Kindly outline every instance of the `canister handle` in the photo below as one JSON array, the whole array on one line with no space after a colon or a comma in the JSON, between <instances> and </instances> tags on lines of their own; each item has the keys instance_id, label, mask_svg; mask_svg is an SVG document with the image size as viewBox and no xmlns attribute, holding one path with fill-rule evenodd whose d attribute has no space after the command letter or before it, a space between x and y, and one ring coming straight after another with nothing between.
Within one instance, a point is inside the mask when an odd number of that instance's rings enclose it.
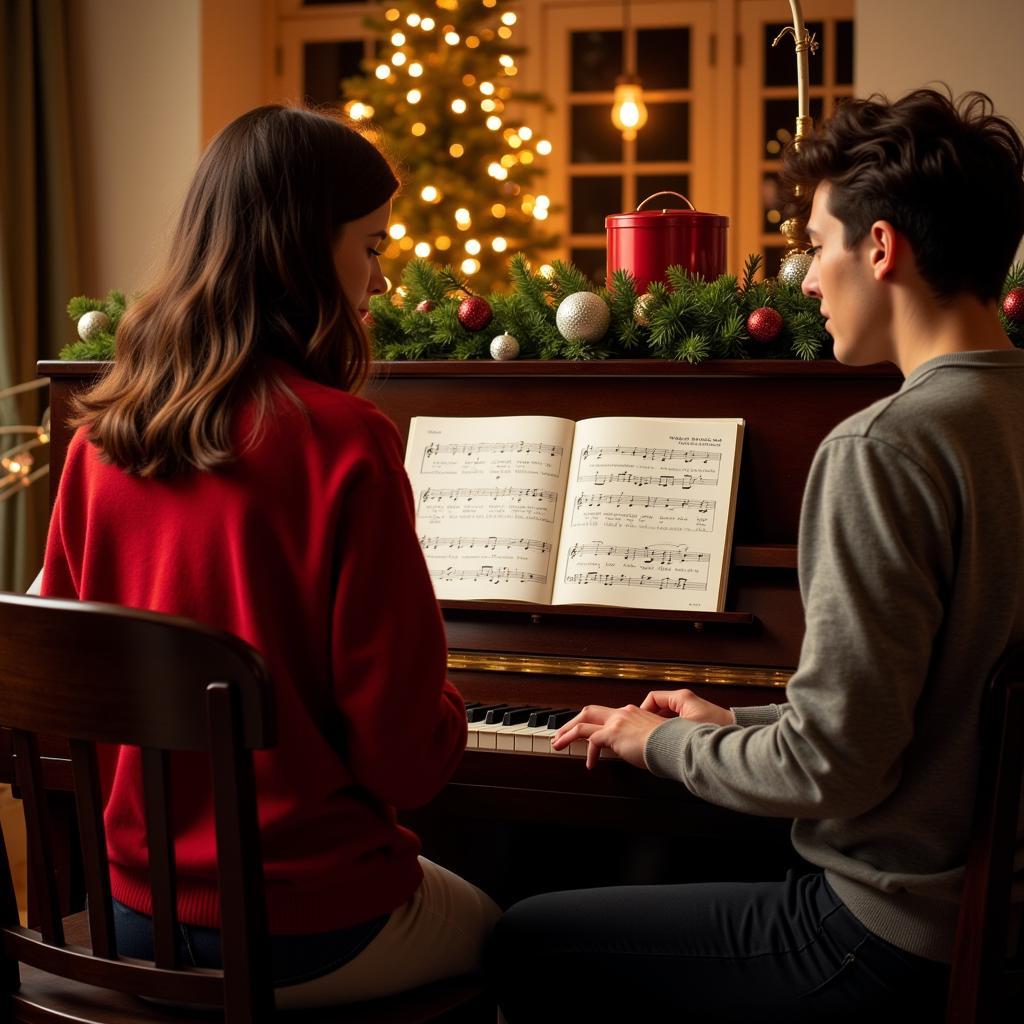
<instances>
[{"instance_id":1,"label":"canister handle","mask_svg":"<svg viewBox=\"0 0 1024 1024\"><path fill-rule=\"evenodd\" d=\"M677 192L671 191L659 191L645 198L636 208L637 212L641 211L644 205L651 200L660 196L670 195L679 198L688 206L691 211L696 212L694 205L688 198ZM664 208L661 212L667 212Z\"/></svg>"}]
</instances>

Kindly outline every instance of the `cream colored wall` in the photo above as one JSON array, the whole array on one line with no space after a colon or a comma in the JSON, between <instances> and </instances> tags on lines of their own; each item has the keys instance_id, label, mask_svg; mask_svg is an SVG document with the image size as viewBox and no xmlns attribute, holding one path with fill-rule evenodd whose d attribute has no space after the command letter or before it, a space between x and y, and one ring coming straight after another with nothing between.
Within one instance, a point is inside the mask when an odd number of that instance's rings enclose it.
<instances>
[{"instance_id":1,"label":"cream colored wall","mask_svg":"<svg viewBox=\"0 0 1024 1024\"><path fill-rule=\"evenodd\" d=\"M82 288L86 294L101 295L113 287L130 292L141 288L160 253L200 150L200 0L72 0L69 4L73 62L72 88L83 266Z\"/></svg>"},{"instance_id":2,"label":"cream colored wall","mask_svg":"<svg viewBox=\"0 0 1024 1024\"><path fill-rule=\"evenodd\" d=\"M981 90L992 97L997 112L1011 119L1024 133L1024 65L1020 57L1020 41L1024 36L1024 2L1016 0L856 0L856 90L861 97L877 91L894 98L910 89L942 81L948 84L955 94L970 90ZM1024 241L1018 251L1018 259L1024 259Z\"/></svg>"}]
</instances>

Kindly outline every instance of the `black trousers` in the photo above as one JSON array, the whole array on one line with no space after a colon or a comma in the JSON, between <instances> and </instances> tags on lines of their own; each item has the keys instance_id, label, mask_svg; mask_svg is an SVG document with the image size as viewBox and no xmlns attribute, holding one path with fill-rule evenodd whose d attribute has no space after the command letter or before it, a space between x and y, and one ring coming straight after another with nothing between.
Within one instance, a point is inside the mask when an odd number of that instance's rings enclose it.
<instances>
[{"instance_id":1,"label":"black trousers","mask_svg":"<svg viewBox=\"0 0 1024 1024\"><path fill-rule=\"evenodd\" d=\"M659 1021L794 1024L799 1022L937 1024L943 1020L949 967L902 951L867 931L845 907L819 872L772 883L727 883L617 887L553 893L527 899L510 908L498 925L485 956L488 972L508 1024Z\"/></svg>"}]
</instances>

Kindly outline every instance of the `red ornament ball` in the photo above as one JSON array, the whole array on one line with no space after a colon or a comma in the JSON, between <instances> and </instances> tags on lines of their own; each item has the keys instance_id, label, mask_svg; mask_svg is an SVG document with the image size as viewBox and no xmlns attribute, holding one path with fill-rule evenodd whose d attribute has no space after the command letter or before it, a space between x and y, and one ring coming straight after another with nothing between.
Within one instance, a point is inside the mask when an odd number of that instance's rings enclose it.
<instances>
[{"instance_id":1,"label":"red ornament ball","mask_svg":"<svg viewBox=\"0 0 1024 1024\"><path fill-rule=\"evenodd\" d=\"M457 314L459 322L464 328L470 331L479 331L485 328L492 321L493 313L491 306L484 298L477 296L472 296L465 299L460 303Z\"/></svg>"},{"instance_id":2,"label":"red ornament ball","mask_svg":"<svg viewBox=\"0 0 1024 1024\"><path fill-rule=\"evenodd\" d=\"M1002 311L1005 317L1015 325L1024 325L1024 287L1016 287L1007 293L1002 302Z\"/></svg>"},{"instance_id":3,"label":"red ornament ball","mask_svg":"<svg viewBox=\"0 0 1024 1024\"><path fill-rule=\"evenodd\" d=\"M426 299L418 303L415 308L416 312L425 313L429 312L435 308L436 304L433 300Z\"/></svg>"},{"instance_id":4,"label":"red ornament ball","mask_svg":"<svg viewBox=\"0 0 1024 1024\"><path fill-rule=\"evenodd\" d=\"M764 343L770 342L777 338L783 328L783 318L777 310L769 307L761 307L751 312L746 323L747 330L751 337L757 341Z\"/></svg>"}]
</instances>

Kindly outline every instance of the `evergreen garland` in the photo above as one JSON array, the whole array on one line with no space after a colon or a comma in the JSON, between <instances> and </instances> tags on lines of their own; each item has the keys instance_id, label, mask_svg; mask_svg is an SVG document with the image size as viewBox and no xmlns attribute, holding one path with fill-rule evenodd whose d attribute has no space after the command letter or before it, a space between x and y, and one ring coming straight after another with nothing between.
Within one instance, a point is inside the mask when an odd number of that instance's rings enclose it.
<instances>
[{"instance_id":1,"label":"evergreen garland","mask_svg":"<svg viewBox=\"0 0 1024 1024\"><path fill-rule=\"evenodd\" d=\"M598 288L573 264L555 260L548 276L534 273L524 253L512 256L509 269L511 291L487 296L495 316L483 331L468 331L458 320L458 306L472 293L464 276L451 266L441 268L418 258L407 263L400 288L391 296L375 296L370 300L371 332L375 358L386 361L488 359L491 338L504 332L518 339L521 359L564 360L619 358L663 358L698 363L708 359L750 358L811 360L831 357L831 343L816 301L805 297L799 288L773 280L755 281L761 257L749 255L740 278L727 274L709 282L676 266L667 269L668 284L651 282L641 324L636 317L637 290L631 274L616 270L609 288ZM594 343L566 340L557 329L555 315L561 300L578 291L594 291L607 302L612 316L605 337ZM102 300L79 296L68 302L69 317L75 322L86 312L99 309L110 318L110 327L86 341L75 341L60 350L61 360L108 360L114 357L114 332L126 306L124 294L113 290ZM760 307L775 308L783 318L783 328L775 339L764 344L751 337L746 328L748 315ZM1011 266L1000 296L1000 321L1013 345L1024 349L1024 325L1010 320L1002 313L1002 301L1011 289L1024 287L1024 260Z\"/></svg>"}]
</instances>

